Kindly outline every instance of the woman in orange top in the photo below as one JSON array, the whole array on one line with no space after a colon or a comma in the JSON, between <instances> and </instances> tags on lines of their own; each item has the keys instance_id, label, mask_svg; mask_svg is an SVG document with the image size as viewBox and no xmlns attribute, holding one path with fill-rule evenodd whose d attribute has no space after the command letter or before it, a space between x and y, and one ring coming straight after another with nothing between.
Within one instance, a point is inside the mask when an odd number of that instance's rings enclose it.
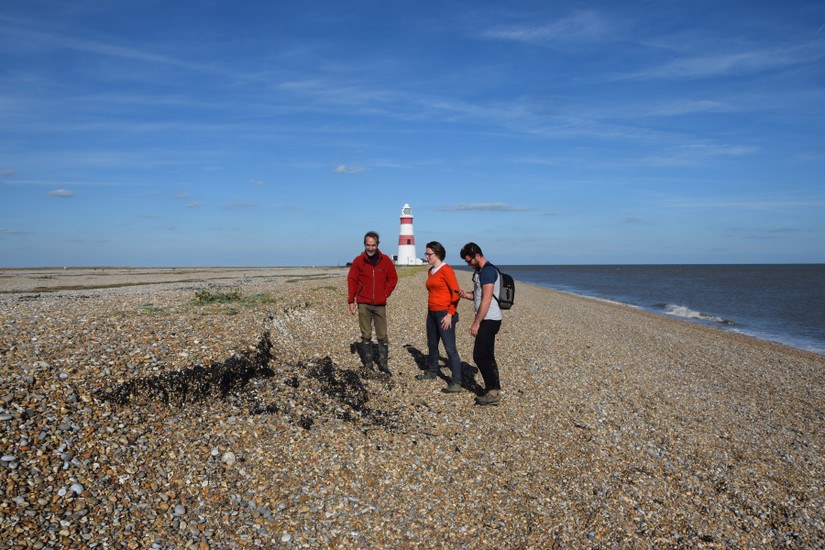
<instances>
[{"instance_id":1,"label":"woman in orange top","mask_svg":"<svg viewBox=\"0 0 825 550\"><path fill-rule=\"evenodd\" d=\"M443 342L451 372L451 383L441 390L446 393L456 393L462 390L461 361L456 346L455 327L458 321L457 304L460 300L458 283L453 268L443 261L447 253L440 243L433 241L426 244L425 256L430 267L426 284L428 292L428 309L426 327L429 354L428 361L428 370L416 377L420 380L437 379L439 374L439 341Z\"/></svg>"}]
</instances>

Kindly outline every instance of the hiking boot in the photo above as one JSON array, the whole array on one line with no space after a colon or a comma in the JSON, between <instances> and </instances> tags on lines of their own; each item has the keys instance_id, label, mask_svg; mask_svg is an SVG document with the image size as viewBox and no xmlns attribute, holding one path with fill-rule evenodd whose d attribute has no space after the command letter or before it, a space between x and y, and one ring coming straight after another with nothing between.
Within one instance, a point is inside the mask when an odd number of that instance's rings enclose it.
<instances>
[{"instance_id":1,"label":"hiking boot","mask_svg":"<svg viewBox=\"0 0 825 550\"><path fill-rule=\"evenodd\" d=\"M416 380L433 380L438 378L438 374L436 372L428 371L424 371L426 372L416 375Z\"/></svg>"},{"instance_id":2,"label":"hiking boot","mask_svg":"<svg viewBox=\"0 0 825 550\"><path fill-rule=\"evenodd\" d=\"M392 374L388 366L388 353L389 345L387 341L380 341L377 346L378 356L378 362L379 370L383 373L390 375Z\"/></svg>"},{"instance_id":3,"label":"hiking boot","mask_svg":"<svg viewBox=\"0 0 825 550\"><path fill-rule=\"evenodd\" d=\"M460 384L451 382L445 387L440 390L444 393L459 393L463 391L463 387Z\"/></svg>"},{"instance_id":4,"label":"hiking boot","mask_svg":"<svg viewBox=\"0 0 825 550\"><path fill-rule=\"evenodd\" d=\"M373 367L373 357L372 346L371 342L367 341L363 341L356 344L356 349L363 366L366 370L370 371L374 370Z\"/></svg>"},{"instance_id":5,"label":"hiking boot","mask_svg":"<svg viewBox=\"0 0 825 550\"><path fill-rule=\"evenodd\" d=\"M494 395L488 393L483 395L476 398L476 404L481 405L499 405L501 398L500 394Z\"/></svg>"}]
</instances>

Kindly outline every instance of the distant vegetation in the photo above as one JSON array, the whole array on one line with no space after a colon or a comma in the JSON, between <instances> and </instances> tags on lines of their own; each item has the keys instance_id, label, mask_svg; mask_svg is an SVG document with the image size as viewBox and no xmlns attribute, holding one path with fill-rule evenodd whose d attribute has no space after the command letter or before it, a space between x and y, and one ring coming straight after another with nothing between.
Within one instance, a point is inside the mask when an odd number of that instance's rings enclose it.
<instances>
[{"instance_id":1,"label":"distant vegetation","mask_svg":"<svg viewBox=\"0 0 825 550\"><path fill-rule=\"evenodd\" d=\"M396 268L399 278L413 276L430 268L427 264L426 266L400 266Z\"/></svg>"},{"instance_id":2,"label":"distant vegetation","mask_svg":"<svg viewBox=\"0 0 825 550\"><path fill-rule=\"evenodd\" d=\"M197 305L212 304L239 303L243 305L258 303L268 303L273 301L271 294L260 293L244 297L239 289L235 289L224 291L216 291L203 289L195 292L195 302Z\"/></svg>"},{"instance_id":3,"label":"distant vegetation","mask_svg":"<svg viewBox=\"0 0 825 550\"><path fill-rule=\"evenodd\" d=\"M195 302L199 304L226 303L240 301L242 297L239 290L234 290L222 292L216 292L209 290L199 290L195 292Z\"/></svg>"}]
</instances>

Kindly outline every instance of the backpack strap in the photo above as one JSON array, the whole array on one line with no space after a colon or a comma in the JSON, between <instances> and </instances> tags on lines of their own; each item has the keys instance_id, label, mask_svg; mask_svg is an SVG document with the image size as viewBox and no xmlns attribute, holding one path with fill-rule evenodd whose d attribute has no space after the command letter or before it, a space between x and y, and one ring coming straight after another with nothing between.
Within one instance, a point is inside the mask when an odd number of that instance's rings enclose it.
<instances>
[{"instance_id":1,"label":"backpack strap","mask_svg":"<svg viewBox=\"0 0 825 550\"><path fill-rule=\"evenodd\" d=\"M498 276L499 288L499 294L501 290L502 280L502 274L498 267L494 264L493 265L491 261L486 262L493 267L497 272ZM500 299L496 294L494 290L493 295L493 297L496 301L500 308Z\"/></svg>"}]
</instances>

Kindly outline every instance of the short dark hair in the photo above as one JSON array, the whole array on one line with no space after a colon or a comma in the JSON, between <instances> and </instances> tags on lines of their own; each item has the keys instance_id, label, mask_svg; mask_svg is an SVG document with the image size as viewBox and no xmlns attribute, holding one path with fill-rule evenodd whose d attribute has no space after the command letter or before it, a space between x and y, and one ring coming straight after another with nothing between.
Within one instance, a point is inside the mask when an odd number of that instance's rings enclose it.
<instances>
[{"instance_id":1,"label":"short dark hair","mask_svg":"<svg viewBox=\"0 0 825 550\"><path fill-rule=\"evenodd\" d=\"M461 259L465 259L468 255L473 259L476 255L483 256L483 253L481 249L477 244L473 242L469 242L463 246L460 252Z\"/></svg>"},{"instance_id":2,"label":"short dark hair","mask_svg":"<svg viewBox=\"0 0 825 550\"><path fill-rule=\"evenodd\" d=\"M368 238L372 238L376 240L376 245L380 244L380 240L379 235L377 232L373 231L368 231L364 236L364 244L366 244L366 239Z\"/></svg>"},{"instance_id":3,"label":"short dark hair","mask_svg":"<svg viewBox=\"0 0 825 550\"><path fill-rule=\"evenodd\" d=\"M444 247L438 241L432 241L426 244L425 249L430 248L436 255L439 259L443 261L446 256L446 251Z\"/></svg>"}]
</instances>

